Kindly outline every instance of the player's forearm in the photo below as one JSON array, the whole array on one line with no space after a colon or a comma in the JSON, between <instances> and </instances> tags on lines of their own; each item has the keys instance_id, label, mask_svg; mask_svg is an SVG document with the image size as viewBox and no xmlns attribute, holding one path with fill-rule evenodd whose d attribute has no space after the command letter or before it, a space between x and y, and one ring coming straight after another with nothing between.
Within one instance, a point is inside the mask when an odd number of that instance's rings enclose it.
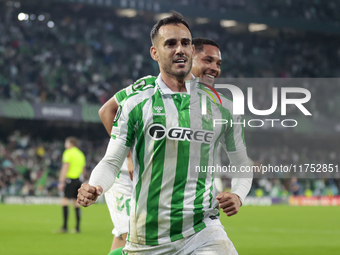
<instances>
[{"instance_id":1,"label":"player's forearm","mask_svg":"<svg viewBox=\"0 0 340 255\"><path fill-rule=\"evenodd\" d=\"M89 184L92 186L96 186L98 185L102 187L104 191L104 193L111 188L129 150L129 148L122 144L117 140L110 139L110 141L106 153L104 157L97 165L92 172L90 177Z\"/></svg>"},{"instance_id":2,"label":"player's forearm","mask_svg":"<svg viewBox=\"0 0 340 255\"><path fill-rule=\"evenodd\" d=\"M241 203L242 204L243 204L245 199L249 192L251 188L252 182L252 178L233 178L232 181L232 186L231 193L233 193L239 196Z\"/></svg>"},{"instance_id":3,"label":"player's forearm","mask_svg":"<svg viewBox=\"0 0 340 255\"><path fill-rule=\"evenodd\" d=\"M111 135L112 125L115 116L115 112L113 112L109 109L104 109L103 111L99 112L99 115L104 126L108 134ZM100 111L102 109L101 107Z\"/></svg>"},{"instance_id":4,"label":"player's forearm","mask_svg":"<svg viewBox=\"0 0 340 255\"><path fill-rule=\"evenodd\" d=\"M111 135L112 126L118 107L118 105L115 100L113 96L112 98L103 105L98 112L98 113L103 124L108 134Z\"/></svg>"},{"instance_id":5,"label":"player's forearm","mask_svg":"<svg viewBox=\"0 0 340 255\"><path fill-rule=\"evenodd\" d=\"M128 168L129 170L133 170L134 167L133 166L132 157L130 149L127 156L127 158L128 162L127 160Z\"/></svg>"},{"instance_id":6,"label":"player's forearm","mask_svg":"<svg viewBox=\"0 0 340 255\"><path fill-rule=\"evenodd\" d=\"M248 172L243 173L241 172L233 177L232 179L231 188L231 193L238 195L242 204L250 190L252 182L252 173L246 173ZM251 166L251 160L248 158L246 150L241 151L233 153L228 153L229 158L232 166L235 166L239 171L243 166L243 168L247 166Z\"/></svg>"}]
</instances>

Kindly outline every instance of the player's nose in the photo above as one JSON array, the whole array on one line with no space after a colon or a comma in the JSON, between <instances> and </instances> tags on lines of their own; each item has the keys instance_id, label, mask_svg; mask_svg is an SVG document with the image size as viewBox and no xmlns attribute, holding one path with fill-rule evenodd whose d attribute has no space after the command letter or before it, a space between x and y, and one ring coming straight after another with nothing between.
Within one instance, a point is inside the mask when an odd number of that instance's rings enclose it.
<instances>
[{"instance_id":1,"label":"player's nose","mask_svg":"<svg viewBox=\"0 0 340 255\"><path fill-rule=\"evenodd\" d=\"M181 43L179 44L178 45L176 49L176 54L184 55L185 54L185 50L182 44Z\"/></svg>"}]
</instances>

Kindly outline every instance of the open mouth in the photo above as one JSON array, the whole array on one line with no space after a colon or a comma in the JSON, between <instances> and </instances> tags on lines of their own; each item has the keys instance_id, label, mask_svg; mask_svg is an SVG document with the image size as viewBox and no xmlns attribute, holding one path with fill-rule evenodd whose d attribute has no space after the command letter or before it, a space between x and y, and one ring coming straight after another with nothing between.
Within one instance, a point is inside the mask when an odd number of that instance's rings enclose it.
<instances>
[{"instance_id":1,"label":"open mouth","mask_svg":"<svg viewBox=\"0 0 340 255\"><path fill-rule=\"evenodd\" d=\"M215 76L208 74L203 74L210 79L215 79Z\"/></svg>"},{"instance_id":2,"label":"open mouth","mask_svg":"<svg viewBox=\"0 0 340 255\"><path fill-rule=\"evenodd\" d=\"M184 64L188 61L184 58L176 58L173 62L177 64Z\"/></svg>"}]
</instances>

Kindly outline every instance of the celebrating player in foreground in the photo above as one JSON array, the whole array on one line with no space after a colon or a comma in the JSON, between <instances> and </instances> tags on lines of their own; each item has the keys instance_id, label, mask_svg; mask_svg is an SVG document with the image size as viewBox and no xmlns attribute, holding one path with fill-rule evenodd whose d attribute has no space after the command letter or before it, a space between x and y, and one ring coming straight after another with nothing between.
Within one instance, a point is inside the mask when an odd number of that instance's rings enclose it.
<instances>
[{"instance_id":1,"label":"celebrating player in foreground","mask_svg":"<svg viewBox=\"0 0 340 255\"><path fill-rule=\"evenodd\" d=\"M113 232L114 236L111 248L112 253L108 255L115 254L115 249L119 247L124 247L128 231L129 205L132 193L132 181L129 179L128 172L128 168L132 175L133 167L129 152L127 159L124 162L120 172L117 177L114 184L104 195L114 226ZM195 55L193 59L193 66L191 70L195 77L199 77L206 80L209 84L213 85L214 80L220 75L221 55L218 44L210 39L204 38L194 38L192 43L195 47ZM138 92L134 88L143 86L149 81L151 82L155 80L153 76L145 77L116 93L108 102L103 105L99 111L100 117L108 133L110 134L114 118L118 109L118 104L124 100L129 95L134 92Z\"/></svg>"},{"instance_id":2,"label":"celebrating player in foreground","mask_svg":"<svg viewBox=\"0 0 340 255\"><path fill-rule=\"evenodd\" d=\"M151 55L154 60L159 61L160 75L136 93L132 93L119 107L112 131L112 136L105 156L94 169L89 182L83 189L93 194L86 197L82 193L78 193L78 202L84 206L93 204L97 196L111 187L127 153L131 147L134 167L134 188L131 202L130 225L128 237L124 252L128 254L189 254L194 252L202 254L237 254L234 246L227 236L218 218L218 210L212 206L212 190L213 178L198 178L202 176L195 171L195 166L208 166L213 164L213 158L216 145L221 142L228 153L231 163L237 167L249 164L243 138L243 129L239 126L222 125L214 127L211 118L203 118L201 111L202 106L201 95L206 92L195 82L184 82L191 79L192 56L194 49L191 43L191 33L187 24L179 14L175 13L170 17L159 21L152 30L151 35L152 40ZM238 212L239 207L249 191L251 184L251 178L233 178L231 193L220 193L217 197L220 208L230 216ZM236 120L237 116L231 116L231 102L222 97L222 105L214 105L211 100L207 100L208 111L213 116L217 115L228 120Z\"/></svg>"}]
</instances>

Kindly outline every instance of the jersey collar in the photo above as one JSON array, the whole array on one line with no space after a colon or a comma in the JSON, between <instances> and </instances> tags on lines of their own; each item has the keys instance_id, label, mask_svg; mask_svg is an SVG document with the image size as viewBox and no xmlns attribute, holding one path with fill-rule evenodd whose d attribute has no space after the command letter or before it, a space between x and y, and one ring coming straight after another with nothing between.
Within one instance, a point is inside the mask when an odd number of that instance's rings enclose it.
<instances>
[{"instance_id":1,"label":"jersey collar","mask_svg":"<svg viewBox=\"0 0 340 255\"><path fill-rule=\"evenodd\" d=\"M170 89L164 82L162 79L161 74L159 74L156 80L156 84L161 94L164 95L168 94L171 95L171 94L184 93L190 94L190 88L193 80L185 81L185 85L187 90L187 92L175 92ZM195 76L192 74L191 73L192 79L195 79Z\"/></svg>"}]
</instances>

